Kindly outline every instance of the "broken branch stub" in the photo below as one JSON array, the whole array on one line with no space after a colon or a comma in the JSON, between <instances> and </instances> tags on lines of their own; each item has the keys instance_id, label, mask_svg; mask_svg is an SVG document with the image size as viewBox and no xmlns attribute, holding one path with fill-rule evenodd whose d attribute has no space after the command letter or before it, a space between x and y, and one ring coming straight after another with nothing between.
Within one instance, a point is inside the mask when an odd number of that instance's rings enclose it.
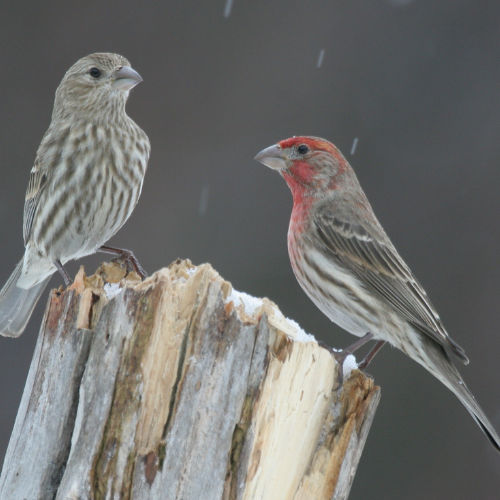
<instances>
[{"instance_id":1,"label":"broken branch stub","mask_svg":"<svg viewBox=\"0 0 500 500\"><path fill-rule=\"evenodd\" d=\"M177 261L140 283L116 264L106 264L90 279L81 270L70 290L51 293L0 479L0 498L125 498L137 500L151 498L182 499L346 499L380 396L379 388L357 369L345 376L343 385L338 382L338 366L332 354L281 314L276 305L266 299L256 299L234 291L208 264L195 267L188 261Z\"/></svg>"}]
</instances>

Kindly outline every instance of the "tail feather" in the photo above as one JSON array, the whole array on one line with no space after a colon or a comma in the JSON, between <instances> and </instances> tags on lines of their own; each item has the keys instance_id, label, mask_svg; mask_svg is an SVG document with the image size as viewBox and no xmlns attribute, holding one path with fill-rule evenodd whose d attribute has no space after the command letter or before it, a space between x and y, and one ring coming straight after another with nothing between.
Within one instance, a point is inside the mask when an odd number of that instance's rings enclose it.
<instances>
[{"instance_id":1,"label":"tail feather","mask_svg":"<svg viewBox=\"0 0 500 500\"><path fill-rule=\"evenodd\" d=\"M0 335L11 337L19 337L23 332L39 299L43 292L50 278L50 276L36 285L28 289L21 288L17 286L17 281L21 274L23 264L23 260L21 260L0 292Z\"/></svg>"},{"instance_id":2,"label":"tail feather","mask_svg":"<svg viewBox=\"0 0 500 500\"><path fill-rule=\"evenodd\" d=\"M467 410L495 448L500 452L500 437L484 412L463 380L460 374L450 359L446 351L440 346L434 343L433 348L429 347L426 351L430 356L431 366L424 366L437 378L452 391Z\"/></svg>"},{"instance_id":3,"label":"tail feather","mask_svg":"<svg viewBox=\"0 0 500 500\"><path fill-rule=\"evenodd\" d=\"M453 391L461 402L465 407L479 426L494 447L500 452L500 438L495 429L474 397L457 372L458 377L460 377L458 384L460 385L455 384L455 389Z\"/></svg>"}]
</instances>

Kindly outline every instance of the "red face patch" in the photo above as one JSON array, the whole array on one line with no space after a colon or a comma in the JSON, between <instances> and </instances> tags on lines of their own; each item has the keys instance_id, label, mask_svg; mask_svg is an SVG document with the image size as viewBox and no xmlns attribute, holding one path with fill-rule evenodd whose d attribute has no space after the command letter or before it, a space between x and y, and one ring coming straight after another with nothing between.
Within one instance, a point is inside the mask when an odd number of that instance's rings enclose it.
<instances>
[{"instance_id":1,"label":"red face patch","mask_svg":"<svg viewBox=\"0 0 500 500\"><path fill-rule=\"evenodd\" d=\"M281 171L283 177L292 192L294 203L294 217L296 221L301 219L301 207L311 203L317 194L329 190L337 189L338 177L345 173L348 164L338 149L330 142L320 138L299 136L280 141L279 146L286 151L288 158L288 168ZM301 151L300 145L308 146L309 151Z\"/></svg>"},{"instance_id":2,"label":"red face patch","mask_svg":"<svg viewBox=\"0 0 500 500\"><path fill-rule=\"evenodd\" d=\"M296 161L288 170L282 172L283 177L290 189L294 200L294 205L302 205L304 202L304 195L306 188L312 181L315 174L315 170L314 166L307 162Z\"/></svg>"}]
</instances>

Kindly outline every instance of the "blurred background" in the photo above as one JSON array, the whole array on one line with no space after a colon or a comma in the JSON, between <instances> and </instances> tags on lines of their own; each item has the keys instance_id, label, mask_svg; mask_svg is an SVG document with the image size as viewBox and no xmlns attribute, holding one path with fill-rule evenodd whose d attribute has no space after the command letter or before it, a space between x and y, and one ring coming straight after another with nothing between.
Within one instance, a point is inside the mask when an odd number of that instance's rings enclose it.
<instances>
[{"instance_id":1,"label":"blurred background","mask_svg":"<svg viewBox=\"0 0 500 500\"><path fill-rule=\"evenodd\" d=\"M472 363L461 372L496 427L500 430L499 298L500 64L500 2L475 0L311 0L307 2L244 0L140 2L125 0L106 2L3 2L0 19L0 60L5 71L0 79L0 164L4 181L0 185L0 278L3 284L22 254L22 212L28 176L41 137L49 123L55 89L67 68L82 56L95 51L113 51L126 55L145 80L132 93L127 110L152 140L152 156L141 199L133 216L111 243L133 249L150 273L181 256L198 263L209 262L238 289L259 296L268 296L308 331L335 347L345 346L354 339L324 318L298 287L289 265L285 241L292 198L282 178L252 159L260 149L291 135L320 135L333 141L351 161L376 212L398 249L427 289L453 337L466 349ZM401 353L386 347L368 369L382 389L382 398L352 489L351 499L498 498L500 458L456 399L440 384ZM4 455L30 363L45 302L44 298L20 340L0 339L0 457ZM105 257L101 256L83 260L89 274ZM62 284L57 275L51 285ZM67 268L74 274L77 263Z\"/></svg>"}]
</instances>

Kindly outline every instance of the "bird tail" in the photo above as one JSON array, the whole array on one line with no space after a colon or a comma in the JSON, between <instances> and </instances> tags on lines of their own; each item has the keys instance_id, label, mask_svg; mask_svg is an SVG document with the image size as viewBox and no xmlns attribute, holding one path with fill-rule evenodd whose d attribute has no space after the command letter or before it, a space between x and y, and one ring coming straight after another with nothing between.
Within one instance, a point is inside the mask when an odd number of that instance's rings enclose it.
<instances>
[{"instance_id":1,"label":"bird tail","mask_svg":"<svg viewBox=\"0 0 500 500\"><path fill-rule=\"evenodd\" d=\"M51 276L30 288L26 289L18 287L17 283L22 271L23 264L23 260L21 260L0 292L0 336L17 337L22 334L38 301L44 290Z\"/></svg>"},{"instance_id":2,"label":"bird tail","mask_svg":"<svg viewBox=\"0 0 500 500\"><path fill-rule=\"evenodd\" d=\"M450 359L447 352L440 346L434 344L433 349L428 349L427 354L429 355L432 366L425 366L429 371L454 393L476 422L495 448L500 452L500 437L484 412L463 380L460 374Z\"/></svg>"}]
</instances>

